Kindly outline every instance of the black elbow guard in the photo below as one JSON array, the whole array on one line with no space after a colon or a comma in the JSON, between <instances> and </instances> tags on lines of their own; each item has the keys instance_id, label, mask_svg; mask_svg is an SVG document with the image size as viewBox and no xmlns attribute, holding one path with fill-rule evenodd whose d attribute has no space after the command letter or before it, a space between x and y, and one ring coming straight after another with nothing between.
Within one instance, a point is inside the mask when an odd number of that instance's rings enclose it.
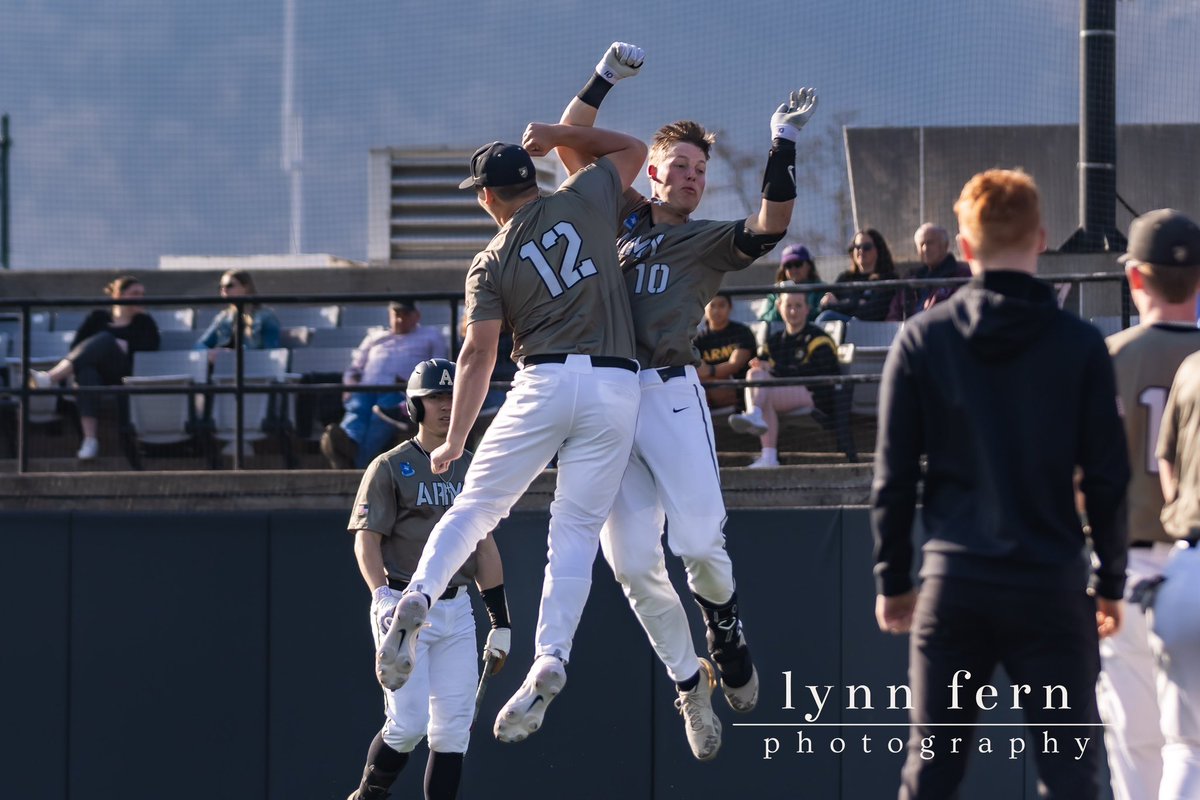
<instances>
[{"instance_id":1,"label":"black elbow guard","mask_svg":"<svg viewBox=\"0 0 1200 800\"><path fill-rule=\"evenodd\" d=\"M754 258L758 258L770 252L774 247L785 235L786 231L776 234L756 234L743 224L734 237L734 245L742 252Z\"/></svg>"},{"instance_id":2,"label":"black elbow guard","mask_svg":"<svg viewBox=\"0 0 1200 800\"><path fill-rule=\"evenodd\" d=\"M764 174L762 188L762 197L766 200L774 202L785 202L794 200L796 196L795 166L796 152L795 143L787 139L777 138L773 140Z\"/></svg>"}]
</instances>

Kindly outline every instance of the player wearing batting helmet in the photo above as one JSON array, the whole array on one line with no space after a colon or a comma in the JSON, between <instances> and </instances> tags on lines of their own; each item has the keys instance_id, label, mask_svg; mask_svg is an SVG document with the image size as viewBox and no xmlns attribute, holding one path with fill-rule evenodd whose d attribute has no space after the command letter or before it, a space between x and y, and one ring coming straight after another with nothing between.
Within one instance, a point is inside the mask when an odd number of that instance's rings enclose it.
<instances>
[{"instance_id":1,"label":"player wearing batting helmet","mask_svg":"<svg viewBox=\"0 0 1200 800\"><path fill-rule=\"evenodd\" d=\"M421 666L403 688L385 691L385 723L370 745L362 781L349 800L377 800L385 797L416 745L428 734L429 758L426 774L426 800L452 800L456 797L475 707L477 647L474 619L466 588L472 581L477 585L492 622L484 652L493 656L494 672L499 670L510 647L510 631L499 551L488 533L452 577L416 646L422 657ZM355 552L361 574L372 594L371 627L377 647L391 626L394 610L412 575L430 531L459 495L470 459L468 453L443 475L432 472L428 455L445 441L452 410L455 363L438 358L417 363L406 386L408 412L418 427L417 435L375 458L365 469L347 529L355 534Z\"/></svg>"},{"instance_id":2,"label":"player wearing batting helmet","mask_svg":"<svg viewBox=\"0 0 1200 800\"><path fill-rule=\"evenodd\" d=\"M796 194L794 178L795 140L817 105L814 91L806 89L792 93L771 118L772 147L767 162L761 206L745 220L713 221L691 218L704 194L707 165L714 136L694 121L680 121L663 127L653 138L648 166L653 198L648 199L632 189L625 192L619 215L618 246L633 314L642 396L633 452L602 536L603 551L677 689L676 707L683 717L689 745L697 760L714 759L721 744L721 725L710 700L718 681L733 710L746 713L756 706L759 682L742 630L731 562L724 546L723 524L725 519L711 421L696 365L706 367L692 341L707 302L715 295L726 272L745 268L771 249L785 234ZM618 80L638 74L645 56L640 47L617 41L605 52L589 82L563 112L562 123L573 126L592 126L603 98ZM661 542L664 520L669 523L670 548L682 557L691 589L706 621L708 646L713 663L696 655L684 609L667 576ZM586 169L590 159L574 148L559 146L558 152L569 172Z\"/></svg>"}]
</instances>

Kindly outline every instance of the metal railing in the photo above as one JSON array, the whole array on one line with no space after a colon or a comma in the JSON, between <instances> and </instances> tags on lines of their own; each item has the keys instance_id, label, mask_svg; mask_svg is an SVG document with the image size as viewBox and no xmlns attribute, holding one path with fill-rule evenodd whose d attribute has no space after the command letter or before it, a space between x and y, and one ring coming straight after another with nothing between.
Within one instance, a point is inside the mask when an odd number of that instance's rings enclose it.
<instances>
[{"instance_id":1,"label":"metal railing","mask_svg":"<svg viewBox=\"0 0 1200 800\"><path fill-rule=\"evenodd\" d=\"M287 396L337 391L395 392L396 384L299 383L285 382L270 385L246 384L243 325L233 327L235 363L232 385L218 385L212 382L188 386L133 386L127 385L30 388L32 316L37 309L125 305L176 307L235 306L240 316L245 306L385 304L398 293L367 293L284 295L257 295L229 298L192 296L166 296L120 300L93 298L9 298L0 300L0 313L16 311L21 322L19 385L9 387L7 394L17 397L17 469L21 474L29 471L30 399L39 396L90 395L125 396L142 394L163 395L233 395L235 404L233 470L243 469L243 448L245 441L244 397L248 393L263 393ZM728 294L738 297L763 297L770 294L827 291L843 293L880 288L920 288L959 285L970 281L964 277L939 279L901 279L882 281L804 284L792 286L764 285L724 288ZM738 388L787 385L820 386L877 383L879 374L844 374L831 376L758 380L734 379L706 381L705 386ZM1128 328L1133 310L1122 273L1099 273L1040 276L1045 282L1077 288L1090 283L1120 283L1120 326ZM462 292L404 292L417 303L447 303L450 313L450 353L456 354L459 347L459 304L463 299ZM1083 317L1083 296L1079 291L1076 313ZM508 388L508 382L493 382L490 388Z\"/></svg>"}]
</instances>

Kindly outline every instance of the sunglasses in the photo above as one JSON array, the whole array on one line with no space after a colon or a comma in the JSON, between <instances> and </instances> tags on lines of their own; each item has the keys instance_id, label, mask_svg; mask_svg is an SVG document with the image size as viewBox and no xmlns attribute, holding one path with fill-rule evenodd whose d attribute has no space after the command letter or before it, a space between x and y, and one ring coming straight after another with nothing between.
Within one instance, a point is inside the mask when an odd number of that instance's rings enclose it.
<instances>
[{"instance_id":1,"label":"sunglasses","mask_svg":"<svg viewBox=\"0 0 1200 800\"><path fill-rule=\"evenodd\" d=\"M242 285L236 282L229 281L231 282L224 282L220 283L219 288L223 290L236 288Z\"/></svg>"},{"instance_id":2,"label":"sunglasses","mask_svg":"<svg viewBox=\"0 0 1200 800\"><path fill-rule=\"evenodd\" d=\"M853 244L851 247L852 250L859 250L864 252L868 252L874 250L875 248L874 244L869 242L865 242L863 243Z\"/></svg>"}]
</instances>

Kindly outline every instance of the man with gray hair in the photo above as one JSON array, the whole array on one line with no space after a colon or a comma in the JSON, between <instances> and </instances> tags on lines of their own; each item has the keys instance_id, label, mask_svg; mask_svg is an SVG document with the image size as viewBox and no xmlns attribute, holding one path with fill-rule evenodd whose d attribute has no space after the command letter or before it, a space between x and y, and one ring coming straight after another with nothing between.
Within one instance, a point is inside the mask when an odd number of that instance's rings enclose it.
<instances>
[{"instance_id":1,"label":"man with gray hair","mask_svg":"<svg viewBox=\"0 0 1200 800\"><path fill-rule=\"evenodd\" d=\"M950 238L947 230L930 222L926 222L919 226L914 235L914 242L921 264L907 275L908 278L932 279L937 278L970 278L970 270L967 265L958 261L950 251ZM906 288L895 294L886 319L894 321L904 320L949 298L962 284Z\"/></svg>"}]
</instances>

